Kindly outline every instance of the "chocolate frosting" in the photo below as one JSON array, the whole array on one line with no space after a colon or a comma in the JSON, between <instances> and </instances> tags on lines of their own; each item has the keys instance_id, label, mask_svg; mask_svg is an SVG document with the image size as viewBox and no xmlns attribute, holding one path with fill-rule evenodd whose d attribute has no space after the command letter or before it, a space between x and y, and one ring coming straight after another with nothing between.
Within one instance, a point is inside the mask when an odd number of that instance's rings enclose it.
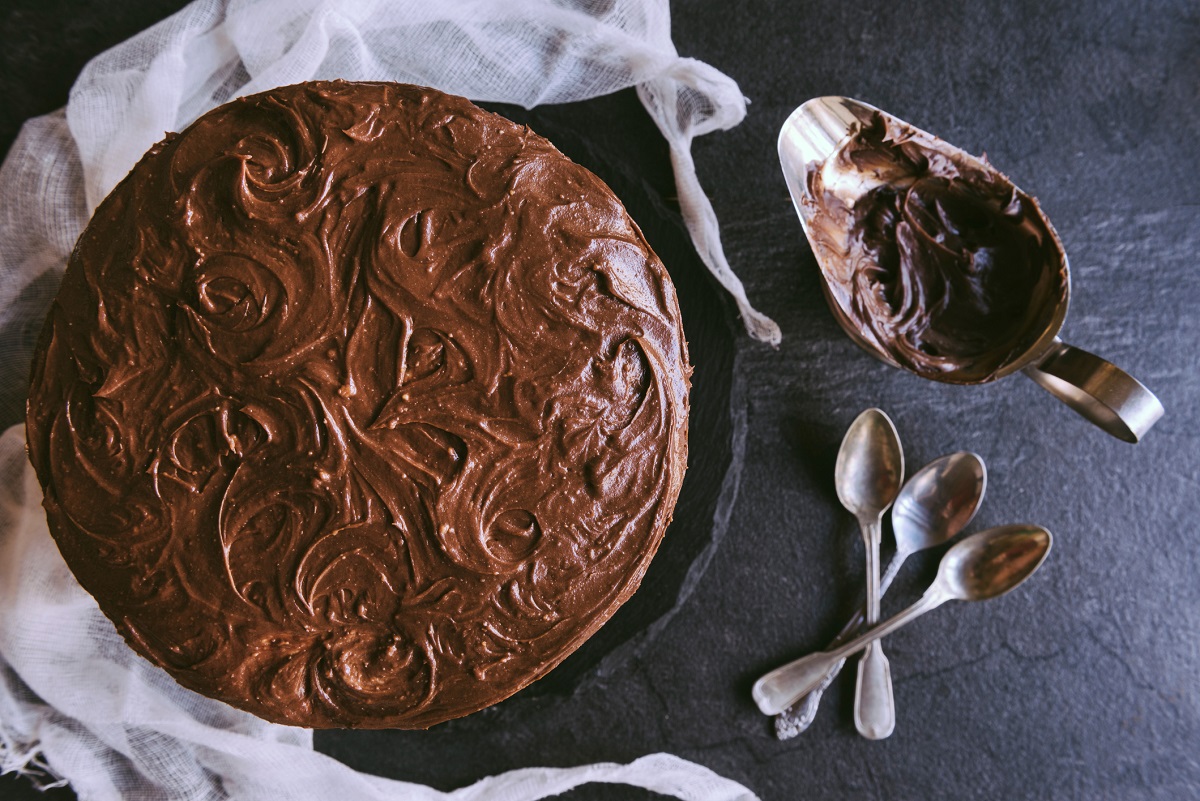
<instances>
[{"instance_id":1,"label":"chocolate frosting","mask_svg":"<svg viewBox=\"0 0 1200 801\"><path fill-rule=\"evenodd\" d=\"M956 383L978 383L1000 376L1041 339L1067 297L1066 264L1058 240L1034 199L984 162L967 156L933 137L875 112L814 175L809 187L820 208L818 227L835 228L845 234L817 237L827 249L820 259L835 287L835 312L871 347L888 359L927 378Z\"/></svg>"},{"instance_id":2,"label":"chocolate frosting","mask_svg":"<svg viewBox=\"0 0 1200 801\"><path fill-rule=\"evenodd\" d=\"M491 705L545 673L597 629L637 587L670 519L685 467L689 369L673 285L636 226L604 184L528 130L452 96L413 86L332 82L281 88L226 104L154 147L97 210L71 258L35 359L26 431L52 531L69 566L134 648L191 688L274 721L314 727L423 727Z\"/></svg>"}]
</instances>

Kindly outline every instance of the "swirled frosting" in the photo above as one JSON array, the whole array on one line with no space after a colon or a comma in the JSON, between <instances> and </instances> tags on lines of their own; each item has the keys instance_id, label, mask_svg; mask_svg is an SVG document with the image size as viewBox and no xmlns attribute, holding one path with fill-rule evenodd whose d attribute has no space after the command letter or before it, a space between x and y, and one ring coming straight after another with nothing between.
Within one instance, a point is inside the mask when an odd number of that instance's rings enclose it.
<instances>
[{"instance_id":1,"label":"swirled frosting","mask_svg":"<svg viewBox=\"0 0 1200 801\"><path fill-rule=\"evenodd\" d=\"M494 704L545 673L595 631L638 586L668 524L685 469L689 370L674 289L662 265L610 189L530 131L454 96L402 84L329 82L282 88L230 102L155 146L97 210L72 256L36 356L26 423L30 455L42 485L50 527L69 566L134 648L188 687L274 721L313 727L424 727Z\"/></svg>"},{"instance_id":2,"label":"swirled frosting","mask_svg":"<svg viewBox=\"0 0 1200 801\"><path fill-rule=\"evenodd\" d=\"M924 377L954 383L979 383L999 376L1035 345L1055 320L1067 293L1066 263L1058 239L1034 199L985 162L971 158L934 137L876 112L855 131L811 178L810 197L817 198L814 226L822 263L832 287L834 311L858 338L885 358Z\"/></svg>"}]
</instances>

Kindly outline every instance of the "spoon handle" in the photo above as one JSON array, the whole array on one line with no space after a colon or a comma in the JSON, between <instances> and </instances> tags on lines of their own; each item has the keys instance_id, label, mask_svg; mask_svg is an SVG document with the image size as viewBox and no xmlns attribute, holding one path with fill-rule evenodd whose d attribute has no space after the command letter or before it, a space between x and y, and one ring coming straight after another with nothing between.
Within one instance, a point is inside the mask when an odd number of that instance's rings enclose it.
<instances>
[{"instance_id":1,"label":"spoon handle","mask_svg":"<svg viewBox=\"0 0 1200 801\"><path fill-rule=\"evenodd\" d=\"M871 642L885 636L945 602L951 597L935 585L917 602L888 620L869 629L843 645L829 651L818 652L789 663L766 674L757 681L751 691L756 704L764 714L775 715L784 710L821 683L826 672L848 656L862 650Z\"/></svg>"},{"instance_id":2,"label":"spoon handle","mask_svg":"<svg viewBox=\"0 0 1200 801\"><path fill-rule=\"evenodd\" d=\"M893 732L895 724L895 709L890 667L879 640L872 640L867 646L859 665L856 684L854 715L856 728L862 736L874 740L884 739Z\"/></svg>"},{"instance_id":3,"label":"spoon handle","mask_svg":"<svg viewBox=\"0 0 1200 801\"><path fill-rule=\"evenodd\" d=\"M872 519L861 521L863 539L866 547L866 625L873 625L878 622L879 616L880 583L879 554L881 539L881 519L879 515Z\"/></svg>"},{"instance_id":4,"label":"spoon handle","mask_svg":"<svg viewBox=\"0 0 1200 801\"><path fill-rule=\"evenodd\" d=\"M797 702L780 713L775 720L776 735L779 740L786 740L796 736L805 731L815 719L823 693L832 683L840 673L845 663L844 659L835 663L826 673L823 679L816 687ZM865 603L854 614L827 647L827 650L839 646L860 630L864 624L866 617ZM879 594L881 598L887 592L909 554L904 552L897 552L891 560L880 581Z\"/></svg>"},{"instance_id":5,"label":"spoon handle","mask_svg":"<svg viewBox=\"0 0 1200 801\"><path fill-rule=\"evenodd\" d=\"M894 698L889 665L880 642L876 640L869 644L859 664L855 692L854 717L856 728L860 734L869 739L884 739L892 733L895 721ZM879 553L881 538L881 517L877 515L863 525L867 556L867 595L866 624L870 626L878 623L880 590Z\"/></svg>"}]
</instances>

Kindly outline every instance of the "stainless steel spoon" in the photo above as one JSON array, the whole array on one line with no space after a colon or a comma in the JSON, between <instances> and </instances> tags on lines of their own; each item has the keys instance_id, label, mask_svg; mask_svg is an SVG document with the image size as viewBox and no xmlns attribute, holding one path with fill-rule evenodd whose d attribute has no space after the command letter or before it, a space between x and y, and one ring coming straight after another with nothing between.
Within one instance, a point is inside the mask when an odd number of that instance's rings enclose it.
<instances>
[{"instance_id":1,"label":"stainless steel spoon","mask_svg":"<svg viewBox=\"0 0 1200 801\"><path fill-rule=\"evenodd\" d=\"M918 551L938 546L952 539L968 524L978 510L986 490L986 468L979 456L969 452L958 452L938 458L921 469L905 483L893 506L891 515L896 551L880 581L880 597L884 595L907 558ZM844 667L843 660L829 670L819 685L776 718L776 733L781 740L793 737L807 729L814 719L823 693ZM861 628L865 619L865 608L858 611L830 644L830 649L841 645Z\"/></svg>"},{"instance_id":2,"label":"stainless steel spoon","mask_svg":"<svg viewBox=\"0 0 1200 801\"><path fill-rule=\"evenodd\" d=\"M940 564L937 578L919 601L887 621L868 630L844 645L829 651L815 653L783 666L765 675L755 683L751 694L763 714L776 715L819 685L828 670L842 660L949 600L979 601L997 597L1013 589L1033 574L1046 558L1052 543L1051 534L1041 527L1021 524L989 529L966 538L947 551Z\"/></svg>"},{"instance_id":3,"label":"stainless steel spoon","mask_svg":"<svg viewBox=\"0 0 1200 801\"><path fill-rule=\"evenodd\" d=\"M904 470L901 446L893 423L882 410L872 408L861 413L850 426L840 447L835 468L835 479L838 497L844 507L858 518L866 551L866 625L875 625L879 615L879 553L882 515L890 507L900 491ZM879 642L870 644L859 664L856 688L854 718L858 732L871 739L887 738L894 726L894 707L889 664Z\"/></svg>"},{"instance_id":4,"label":"stainless steel spoon","mask_svg":"<svg viewBox=\"0 0 1200 801\"><path fill-rule=\"evenodd\" d=\"M822 204L809 192L813 177L824 169L827 160L852 133L878 113L953 162L1001 176L990 164L870 105L846 97L830 96L811 99L793 111L781 128L777 146L782 169L799 218L822 270L824 294L836 319L856 343L886 363L902 366L876 342L868 341L846 316L852 302L845 286L830 277L840 272L835 265L827 264L829 249L820 244L831 236L829 225L823 233L815 223ZM1133 377L1095 355L1063 343L1058 336L1066 316L1070 292L1069 266L1064 248L1053 228L1042 216L1061 258L1066 281L1062 300L1043 330L1033 332L1032 344L1022 353L1017 354L987 381L1021 371L1082 416L1116 438L1137 443L1163 414L1163 406L1154 394ZM880 181L859 176L842 176L839 184L851 202L879 185Z\"/></svg>"}]
</instances>

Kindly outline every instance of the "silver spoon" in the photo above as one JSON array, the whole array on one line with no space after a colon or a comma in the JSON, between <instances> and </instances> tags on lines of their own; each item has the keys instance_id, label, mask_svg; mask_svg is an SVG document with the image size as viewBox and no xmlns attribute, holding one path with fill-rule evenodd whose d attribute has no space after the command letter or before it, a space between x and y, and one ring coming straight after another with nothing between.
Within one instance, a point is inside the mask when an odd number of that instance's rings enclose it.
<instances>
[{"instance_id":1,"label":"silver spoon","mask_svg":"<svg viewBox=\"0 0 1200 801\"><path fill-rule=\"evenodd\" d=\"M820 684L828 670L842 660L949 600L979 601L997 597L1015 588L1036 571L1051 550L1052 538L1049 532L1038 526L1021 524L990 529L965 538L949 550L942 559L936 579L919 601L887 621L868 630L844 645L829 651L815 653L783 666L765 675L755 683L751 694L763 714L778 714Z\"/></svg>"},{"instance_id":2,"label":"silver spoon","mask_svg":"<svg viewBox=\"0 0 1200 801\"><path fill-rule=\"evenodd\" d=\"M847 316L853 302L846 285L832 277L840 274L828 244L842 240L849 232L820 223L822 203L810 190L814 177L823 172L827 161L848 137L878 114L895 123L911 140L920 142L953 163L1001 177L1008 185L1012 182L987 163L906 122L860 101L836 95L811 99L793 111L781 128L778 145L781 167L799 218L821 268L825 297L836 319L856 343L886 363L901 366L879 343L869 340ZM1062 244L1046 217L1041 215L1061 259L1065 284L1062 299L1042 330L1032 332L1031 343L1023 353L1017 353L988 380L994 380L1020 370L1083 417L1115 437L1137 443L1163 414L1163 405L1152 392L1133 377L1095 355L1063 343L1057 336L1066 317L1070 293L1069 263ZM851 204L885 180L860 174L832 176Z\"/></svg>"},{"instance_id":3,"label":"silver spoon","mask_svg":"<svg viewBox=\"0 0 1200 801\"><path fill-rule=\"evenodd\" d=\"M896 551L880 582L880 597L885 594L907 558L915 552L941 545L956 536L973 518L981 503L986 489L986 468L979 456L969 452L958 452L938 458L921 469L906 482L892 508L892 522ZM798 702L781 713L776 720L776 732L779 739L788 739L806 730L814 719L823 693L841 671L845 662L840 662L828 671L821 683ZM830 648L840 645L861 628L865 618L865 609L860 609L830 644Z\"/></svg>"},{"instance_id":4,"label":"silver spoon","mask_svg":"<svg viewBox=\"0 0 1200 801\"><path fill-rule=\"evenodd\" d=\"M883 411L872 408L861 413L850 426L840 447L835 468L835 480L839 501L858 519L866 551L866 624L875 625L879 615L879 553L882 515L892 504L900 490L904 471L902 450L894 425ZM894 726L894 706L889 664L879 642L869 644L859 664L856 688L854 716L856 727L863 736L873 739L887 738Z\"/></svg>"}]
</instances>

